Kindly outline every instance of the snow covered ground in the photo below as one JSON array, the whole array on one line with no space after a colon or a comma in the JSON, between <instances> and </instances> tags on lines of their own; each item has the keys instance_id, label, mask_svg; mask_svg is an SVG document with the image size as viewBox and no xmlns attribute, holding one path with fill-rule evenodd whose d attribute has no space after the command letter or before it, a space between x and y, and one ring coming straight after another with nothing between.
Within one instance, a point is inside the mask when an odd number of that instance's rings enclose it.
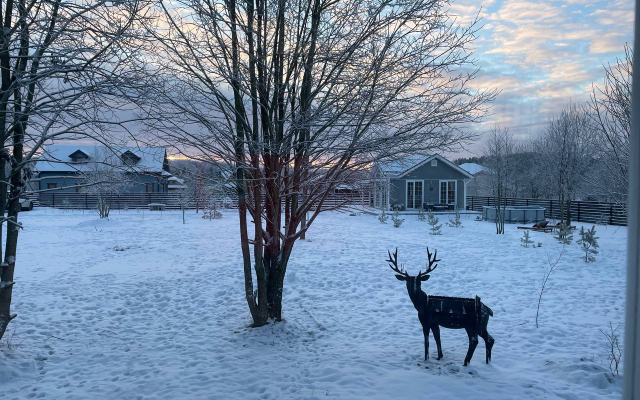
<instances>
[{"instance_id":1,"label":"snow covered ground","mask_svg":"<svg viewBox=\"0 0 640 400\"><path fill-rule=\"evenodd\" d=\"M429 236L427 224L410 215L400 228L380 224L375 216L328 213L318 219L311 228L308 240L297 243L286 277L284 304L286 322L252 330L244 296L236 212L225 212L222 220L207 221L191 211L184 226L179 212L113 212L109 221L97 219L93 212L41 209L20 215L25 228L21 235L13 308L18 314L0 345L0 387L2 399L25 398L77 399L413 399L422 398L445 399L615 399L621 396L621 377L609 374L604 331L610 322L622 332L624 314L626 227L596 227L601 247L596 263L584 264L576 242L567 248L542 300L539 329L534 324L539 287L550 258L557 258L561 248L550 234L532 232L532 239L543 244L539 249L520 247L521 231L507 224L505 236L496 236L493 223L474 221L471 215L463 216L464 229L443 227L443 236ZM387 251L398 246L399 261L413 274L425 267L427 246L439 252L440 265L423 287L430 294L470 297L477 295L495 311L487 328L496 341L491 364L484 364L484 344L481 339L470 367L462 367L468 340L463 330L441 330L444 360L435 361L436 347L431 337L431 361L424 362L421 326L403 283L396 280L385 262Z\"/></svg>"}]
</instances>

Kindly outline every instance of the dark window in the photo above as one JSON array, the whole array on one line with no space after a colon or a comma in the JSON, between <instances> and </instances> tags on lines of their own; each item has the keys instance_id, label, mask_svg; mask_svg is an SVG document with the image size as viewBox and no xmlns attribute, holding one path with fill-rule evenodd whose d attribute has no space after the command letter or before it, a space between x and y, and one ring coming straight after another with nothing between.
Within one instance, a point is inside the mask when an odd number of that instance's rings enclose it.
<instances>
[{"instance_id":1,"label":"dark window","mask_svg":"<svg viewBox=\"0 0 640 400\"><path fill-rule=\"evenodd\" d=\"M57 183L47 183L47 189L53 189L57 188Z\"/></svg>"},{"instance_id":2,"label":"dark window","mask_svg":"<svg viewBox=\"0 0 640 400\"><path fill-rule=\"evenodd\" d=\"M147 193L153 193L154 191L154 184L152 183L146 183L145 185L145 189Z\"/></svg>"}]
</instances>

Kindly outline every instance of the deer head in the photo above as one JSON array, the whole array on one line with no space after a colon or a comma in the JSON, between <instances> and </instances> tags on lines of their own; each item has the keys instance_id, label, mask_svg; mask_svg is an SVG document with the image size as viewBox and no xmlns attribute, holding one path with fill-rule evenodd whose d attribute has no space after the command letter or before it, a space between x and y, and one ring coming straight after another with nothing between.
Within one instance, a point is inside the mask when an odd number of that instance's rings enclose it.
<instances>
[{"instance_id":1,"label":"deer head","mask_svg":"<svg viewBox=\"0 0 640 400\"><path fill-rule=\"evenodd\" d=\"M420 271L417 276L410 276L402 266L398 267L397 247L393 255L388 250L389 257L386 261L388 262L391 269L396 273L395 277L401 281L406 281L407 289L410 295L411 295L421 292L421 282L426 281L430 278L429 273L433 271L437 268L437 264L440 260L436 258L437 254L437 249L432 256L427 247L428 262L426 272Z\"/></svg>"}]
</instances>

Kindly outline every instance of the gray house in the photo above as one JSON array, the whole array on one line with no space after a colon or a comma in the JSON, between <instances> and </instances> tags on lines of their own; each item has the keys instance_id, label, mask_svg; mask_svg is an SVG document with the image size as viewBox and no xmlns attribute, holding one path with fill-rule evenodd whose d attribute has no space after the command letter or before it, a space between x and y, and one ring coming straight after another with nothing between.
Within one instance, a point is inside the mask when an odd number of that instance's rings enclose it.
<instances>
[{"instance_id":1,"label":"gray house","mask_svg":"<svg viewBox=\"0 0 640 400\"><path fill-rule=\"evenodd\" d=\"M377 163L372 167L373 179L373 199L374 207L387 210L397 207L404 210L415 210L425 207L439 205L441 209L466 209L466 188L473 175L438 154L428 156L412 156L388 162Z\"/></svg>"},{"instance_id":2,"label":"gray house","mask_svg":"<svg viewBox=\"0 0 640 400\"><path fill-rule=\"evenodd\" d=\"M127 181L131 183L125 191L133 193L163 193L168 191L169 166L166 149L159 147L129 147L109 148L97 145L50 145L45 148L40 160L36 163L35 172L38 190L54 190L65 193L80 192L86 175L97 167L120 171Z\"/></svg>"}]
</instances>

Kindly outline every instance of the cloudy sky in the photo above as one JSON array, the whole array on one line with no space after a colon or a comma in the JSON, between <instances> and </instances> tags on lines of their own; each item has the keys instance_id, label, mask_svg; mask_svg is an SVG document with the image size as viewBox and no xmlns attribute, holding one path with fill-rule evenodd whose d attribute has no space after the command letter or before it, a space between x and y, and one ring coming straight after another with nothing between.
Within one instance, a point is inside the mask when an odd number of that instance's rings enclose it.
<instances>
[{"instance_id":1,"label":"cloudy sky","mask_svg":"<svg viewBox=\"0 0 640 400\"><path fill-rule=\"evenodd\" d=\"M539 133L548 118L570 102L580 103L589 99L593 83L600 84L604 77L603 64L613 64L624 55L624 43L632 44L633 32L634 4L632 0L605 1L581 0L547 1L503 0L451 0L451 11L458 15L459 22L468 24L479 13L483 27L479 32L476 44L475 57L482 71L473 85L480 87L492 87L501 90L492 110L493 115L476 129L486 131L496 123L508 127L520 139ZM452 157L482 152L483 143L482 139L464 152Z\"/></svg>"}]
</instances>

